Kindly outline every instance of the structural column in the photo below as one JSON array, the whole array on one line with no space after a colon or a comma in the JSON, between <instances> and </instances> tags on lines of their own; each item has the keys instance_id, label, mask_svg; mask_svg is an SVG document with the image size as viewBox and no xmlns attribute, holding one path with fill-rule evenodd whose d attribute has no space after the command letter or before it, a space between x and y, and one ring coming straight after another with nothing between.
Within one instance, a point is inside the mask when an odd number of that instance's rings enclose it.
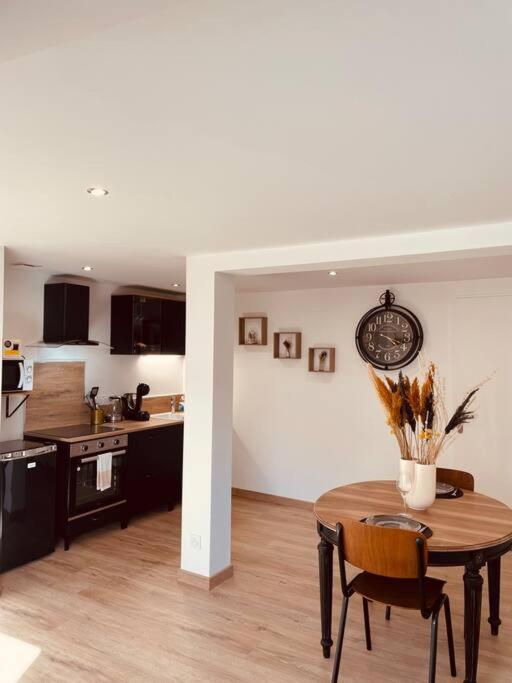
<instances>
[{"instance_id":1,"label":"structural column","mask_svg":"<svg viewBox=\"0 0 512 683\"><path fill-rule=\"evenodd\" d=\"M234 288L231 275L215 272L201 256L187 259L186 379L185 384L186 406L183 473L182 530L180 581L210 589L231 575L231 501L234 312Z\"/></svg>"}]
</instances>

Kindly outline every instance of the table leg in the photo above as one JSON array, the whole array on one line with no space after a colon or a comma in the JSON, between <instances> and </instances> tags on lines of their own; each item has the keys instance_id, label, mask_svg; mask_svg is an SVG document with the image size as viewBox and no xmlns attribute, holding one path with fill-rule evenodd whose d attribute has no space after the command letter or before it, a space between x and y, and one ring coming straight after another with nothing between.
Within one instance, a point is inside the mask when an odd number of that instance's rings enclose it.
<instances>
[{"instance_id":1,"label":"table leg","mask_svg":"<svg viewBox=\"0 0 512 683\"><path fill-rule=\"evenodd\" d=\"M464 631L465 633L465 676L464 683L476 683L479 647L482 593L483 578L480 574L480 570L484 563L481 557L477 556L472 562L466 565L464 577L465 599Z\"/></svg>"},{"instance_id":2,"label":"table leg","mask_svg":"<svg viewBox=\"0 0 512 683\"><path fill-rule=\"evenodd\" d=\"M333 545L321 537L318 547L319 563L320 595L321 625L321 632L322 634L321 643L323 650L323 655L326 659L330 657L330 650L333 644L331 636L332 616L333 569Z\"/></svg>"},{"instance_id":3,"label":"table leg","mask_svg":"<svg viewBox=\"0 0 512 683\"><path fill-rule=\"evenodd\" d=\"M490 614L488 621L491 626L491 631L492 635L498 635L499 629L501 622L499 617L500 603L500 586L501 564L501 557L488 561L487 565L488 573L489 608Z\"/></svg>"}]
</instances>

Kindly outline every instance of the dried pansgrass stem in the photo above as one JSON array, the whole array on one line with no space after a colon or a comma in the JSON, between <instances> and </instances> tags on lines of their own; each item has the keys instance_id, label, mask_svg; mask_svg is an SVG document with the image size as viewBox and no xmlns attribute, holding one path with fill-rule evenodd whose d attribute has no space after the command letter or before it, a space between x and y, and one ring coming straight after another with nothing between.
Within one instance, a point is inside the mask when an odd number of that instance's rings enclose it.
<instances>
[{"instance_id":1,"label":"dried pansgrass stem","mask_svg":"<svg viewBox=\"0 0 512 683\"><path fill-rule=\"evenodd\" d=\"M462 431L462 426L474 419L475 414L472 408L477 392L491 377L484 380L468 392L449 420L445 405L445 381L439 378L434 363L430 362L426 366L422 357L419 359L423 377L416 377L411 380L400 371L398 382L387 376L383 380L378 376L373 367L368 366L370 378L380 401L384 409L391 432L397 440L400 450L402 459L415 461L422 464L435 464L442 451L448 447Z\"/></svg>"}]
</instances>

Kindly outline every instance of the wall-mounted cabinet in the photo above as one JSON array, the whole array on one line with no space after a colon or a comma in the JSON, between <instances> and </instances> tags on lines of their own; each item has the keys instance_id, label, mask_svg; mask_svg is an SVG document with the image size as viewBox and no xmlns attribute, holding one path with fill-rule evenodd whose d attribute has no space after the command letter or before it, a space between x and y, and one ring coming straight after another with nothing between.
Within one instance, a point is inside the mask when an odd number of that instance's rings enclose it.
<instances>
[{"instance_id":1,"label":"wall-mounted cabinet","mask_svg":"<svg viewBox=\"0 0 512 683\"><path fill-rule=\"evenodd\" d=\"M162 354L185 355L185 333L186 311L186 305L184 301L162 300L162 336L161 340L162 348Z\"/></svg>"},{"instance_id":2,"label":"wall-mounted cabinet","mask_svg":"<svg viewBox=\"0 0 512 683\"><path fill-rule=\"evenodd\" d=\"M252 346L258 346L267 345L267 339L268 321L267 317L253 316L239 317L239 345Z\"/></svg>"},{"instance_id":3,"label":"wall-mounted cabinet","mask_svg":"<svg viewBox=\"0 0 512 683\"><path fill-rule=\"evenodd\" d=\"M185 302L134 295L112 295L111 301L111 354L136 355L160 354L185 355Z\"/></svg>"},{"instance_id":4,"label":"wall-mounted cabinet","mask_svg":"<svg viewBox=\"0 0 512 683\"><path fill-rule=\"evenodd\" d=\"M275 359L301 359L301 340L302 336L300 332L274 332L273 357Z\"/></svg>"},{"instance_id":5,"label":"wall-mounted cabinet","mask_svg":"<svg viewBox=\"0 0 512 683\"><path fill-rule=\"evenodd\" d=\"M309 348L308 361L308 368L310 372L314 372L335 373L335 348L331 347L314 347Z\"/></svg>"}]
</instances>

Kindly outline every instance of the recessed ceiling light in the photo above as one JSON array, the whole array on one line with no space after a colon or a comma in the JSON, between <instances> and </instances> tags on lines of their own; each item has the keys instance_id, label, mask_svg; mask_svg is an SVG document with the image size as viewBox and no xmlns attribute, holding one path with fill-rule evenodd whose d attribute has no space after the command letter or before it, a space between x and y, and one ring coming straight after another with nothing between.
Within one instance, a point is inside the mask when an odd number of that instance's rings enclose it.
<instances>
[{"instance_id":1,"label":"recessed ceiling light","mask_svg":"<svg viewBox=\"0 0 512 683\"><path fill-rule=\"evenodd\" d=\"M332 270L328 272L328 275L332 277L335 277L337 275L337 271Z\"/></svg>"},{"instance_id":2,"label":"recessed ceiling light","mask_svg":"<svg viewBox=\"0 0 512 683\"><path fill-rule=\"evenodd\" d=\"M182 284L180 283L174 283L173 282L172 287L177 288L182 286Z\"/></svg>"},{"instance_id":3,"label":"recessed ceiling light","mask_svg":"<svg viewBox=\"0 0 512 683\"><path fill-rule=\"evenodd\" d=\"M100 187L91 187L87 189L88 193L94 196L104 196L108 194L109 193L107 189Z\"/></svg>"},{"instance_id":4,"label":"recessed ceiling light","mask_svg":"<svg viewBox=\"0 0 512 683\"><path fill-rule=\"evenodd\" d=\"M93 270L93 267L89 265L84 265L86 266L82 266L82 270L83 270L88 272Z\"/></svg>"}]
</instances>

